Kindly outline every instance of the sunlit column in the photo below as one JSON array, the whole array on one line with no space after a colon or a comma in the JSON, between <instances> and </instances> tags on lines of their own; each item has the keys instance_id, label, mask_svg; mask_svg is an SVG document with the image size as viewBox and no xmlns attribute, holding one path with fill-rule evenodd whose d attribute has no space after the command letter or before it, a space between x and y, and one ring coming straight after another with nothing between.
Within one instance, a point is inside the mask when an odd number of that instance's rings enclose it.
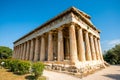
<instances>
[{"instance_id":1,"label":"sunlit column","mask_svg":"<svg viewBox=\"0 0 120 80\"><path fill-rule=\"evenodd\" d=\"M41 41L40 54L40 61L44 61L45 59L45 37L43 36L41 36Z\"/></svg>"},{"instance_id":2,"label":"sunlit column","mask_svg":"<svg viewBox=\"0 0 120 80\"><path fill-rule=\"evenodd\" d=\"M76 38L75 29L75 25L74 24L70 24L69 28L69 32L70 46L70 56L71 62L74 62L72 63L78 62L77 49Z\"/></svg>"},{"instance_id":3,"label":"sunlit column","mask_svg":"<svg viewBox=\"0 0 120 80\"><path fill-rule=\"evenodd\" d=\"M40 38L36 37L35 44L35 52L34 57L34 61L37 61L38 60L39 50L39 39Z\"/></svg>"},{"instance_id":4,"label":"sunlit column","mask_svg":"<svg viewBox=\"0 0 120 80\"><path fill-rule=\"evenodd\" d=\"M25 60L28 60L29 48L29 41L27 41L27 47L26 56Z\"/></svg>"},{"instance_id":5,"label":"sunlit column","mask_svg":"<svg viewBox=\"0 0 120 80\"><path fill-rule=\"evenodd\" d=\"M101 46L100 41L100 39L98 39L98 45L100 57L101 60L104 61L103 58Z\"/></svg>"},{"instance_id":6,"label":"sunlit column","mask_svg":"<svg viewBox=\"0 0 120 80\"><path fill-rule=\"evenodd\" d=\"M59 29L58 32L58 58L57 56L58 61L60 61L64 60L64 56L63 47L63 34L62 29Z\"/></svg>"},{"instance_id":7,"label":"sunlit column","mask_svg":"<svg viewBox=\"0 0 120 80\"><path fill-rule=\"evenodd\" d=\"M21 61L23 59L23 55L24 45L22 42L21 47Z\"/></svg>"},{"instance_id":8,"label":"sunlit column","mask_svg":"<svg viewBox=\"0 0 120 80\"><path fill-rule=\"evenodd\" d=\"M48 61L52 61L53 59L53 41L52 36L52 32L49 32L48 37Z\"/></svg>"},{"instance_id":9,"label":"sunlit column","mask_svg":"<svg viewBox=\"0 0 120 80\"><path fill-rule=\"evenodd\" d=\"M96 56L97 60L100 60L99 52L98 48L97 39L95 36L95 44L96 52Z\"/></svg>"},{"instance_id":10,"label":"sunlit column","mask_svg":"<svg viewBox=\"0 0 120 80\"><path fill-rule=\"evenodd\" d=\"M96 60L96 57L95 48L94 44L95 46L93 39L93 35L91 33L90 38L91 50L91 55L93 60Z\"/></svg>"},{"instance_id":11,"label":"sunlit column","mask_svg":"<svg viewBox=\"0 0 120 80\"><path fill-rule=\"evenodd\" d=\"M80 61L85 61L86 60L85 57L85 52L83 39L83 33L82 28L78 28L78 56Z\"/></svg>"},{"instance_id":12,"label":"sunlit column","mask_svg":"<svg viewBox=\"0 0 120 80\"><path fill-rule=\"evenodd\" d=\"M34 39L30 40L31 45L30 48L30 56L29 60L31 60L32 62L33 58L34 48L33 49L34 45L34 40L32 40Z\"/></svg>"},{"instance_id":13,"label":"sunlit column","mask_svg":"<svg viewBox=\"0 0 120 80\"><path fill-rule=\"evenodd\" d=\"M92 61L91 57L91 53L89 40L88 32L87 31L83 31L85 32L85 38L86 50L86 60L90 61L91 59Z\"/></svg>"}]
</instances>

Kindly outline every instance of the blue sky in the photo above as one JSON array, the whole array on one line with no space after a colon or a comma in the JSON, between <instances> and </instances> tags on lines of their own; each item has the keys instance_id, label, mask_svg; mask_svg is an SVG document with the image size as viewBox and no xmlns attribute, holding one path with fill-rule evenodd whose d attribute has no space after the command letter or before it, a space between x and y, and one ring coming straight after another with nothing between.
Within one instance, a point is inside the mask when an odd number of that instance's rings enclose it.
<instances>
[{"instance_id":1,"label":"blue sky","mask_svg":"<svg viewBox=\"0 0 120 80\"><path fill-rule=\"evenodd\" d=\"M67 9L72 6L74 6L79 9L90 15L93 23L101 32L101 42L102 48L103 50L107 50L114 46L116 44L120 43L120 0L0 0L0 46L9 46L7 47L13 48L13 42L21 37L32 30L49 20L63 11Z\"/></svg>"}]
</instances>

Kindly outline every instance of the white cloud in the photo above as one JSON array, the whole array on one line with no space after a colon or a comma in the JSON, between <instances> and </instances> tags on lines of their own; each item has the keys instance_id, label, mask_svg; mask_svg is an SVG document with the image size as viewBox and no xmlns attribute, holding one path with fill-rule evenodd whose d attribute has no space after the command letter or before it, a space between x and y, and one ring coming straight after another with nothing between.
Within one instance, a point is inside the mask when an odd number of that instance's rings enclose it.
<instances>
[{"instance_id":1,"label":"white cloud","mask_svg":"<svg viewBox=\"0 0 120 80\"><path fill-rule=\"evenodd\" d=\"M115 45L120 43L120 39L115 39L117 40L112 40L107 44L111 45Z\"/></svg>"},{"instance_id":2,"label":"white cloud","mask_svg":"<svg viewBox=\"0 0 120 80\"><path fill-rule=\"evenodd\" d=\"M107 50L113 48L116 44L120 44L120 39L113 39L115 40L110 40L102 41L101 44L103 52L105 50Z\"/></svg>"}]
</instances>

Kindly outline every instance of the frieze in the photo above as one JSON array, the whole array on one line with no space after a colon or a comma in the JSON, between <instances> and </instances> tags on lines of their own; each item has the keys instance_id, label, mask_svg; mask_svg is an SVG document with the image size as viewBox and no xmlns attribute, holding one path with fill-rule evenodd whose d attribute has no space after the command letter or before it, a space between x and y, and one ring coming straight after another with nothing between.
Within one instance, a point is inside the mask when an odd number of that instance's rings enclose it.
<instances>
[{"instance_id":1,"label":"frieze","mask_svg":"<svg viewBox=\"0 0 120 80\"><path fill-rule=\"evenodd\" d=\"M73 14L72 17L73 15L72 20L72 21L76 23L81 26L81 27L94 35L99 38L100 37L98 31L95 30L85 23L78 17L77 16Z\"/></svg>"},{"instance_id":2,"label":"frieze","mask_svg":"<svg viewBox=\"0 0 120 80\"><path fill-rule=\"evenodd\" d=\"M21 40L15 43L14 46L16 46L25 42L34 38L38 36L40 36L45 33L51 31L49 30L53 30L60 27L61 26L67 23L70 23L72 19L71 20L72 16L71 18L71 13L68 13L70 14L63 16L65 17L62 17L59 19L53 22L48 25L44 26L42 29L38 30L30 35L29 35Z\"/></svg>"}]
</instances>

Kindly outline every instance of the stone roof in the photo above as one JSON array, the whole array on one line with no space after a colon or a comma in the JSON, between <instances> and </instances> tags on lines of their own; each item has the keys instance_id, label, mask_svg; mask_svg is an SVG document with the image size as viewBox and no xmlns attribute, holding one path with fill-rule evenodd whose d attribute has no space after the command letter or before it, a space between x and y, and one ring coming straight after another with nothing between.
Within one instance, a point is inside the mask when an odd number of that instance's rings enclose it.
<instances>
[{"instance_id":1,"label":"stone roof","mask_svg":"<svg viewBox=\"0 0 120 80\"><path fill-rule=\"evenodd\" d=\"M72 6L73 7L71 7L68 9L64 11L60 14L49 20L45 23L36 28L22 37L15 41L14 44L24 38L33 33L37 30L42 28L47 25L48 25L52 22L53 22L58 19L71 12L72 12L78 16L80 16L80 19L81 17L83 21L91 27L98 31L99 33L100 31L96 29L96 28L92 23L90 20L91 17L87 14L82 11L81 11L78 9Z\"/></svg>"}]
</instances>

